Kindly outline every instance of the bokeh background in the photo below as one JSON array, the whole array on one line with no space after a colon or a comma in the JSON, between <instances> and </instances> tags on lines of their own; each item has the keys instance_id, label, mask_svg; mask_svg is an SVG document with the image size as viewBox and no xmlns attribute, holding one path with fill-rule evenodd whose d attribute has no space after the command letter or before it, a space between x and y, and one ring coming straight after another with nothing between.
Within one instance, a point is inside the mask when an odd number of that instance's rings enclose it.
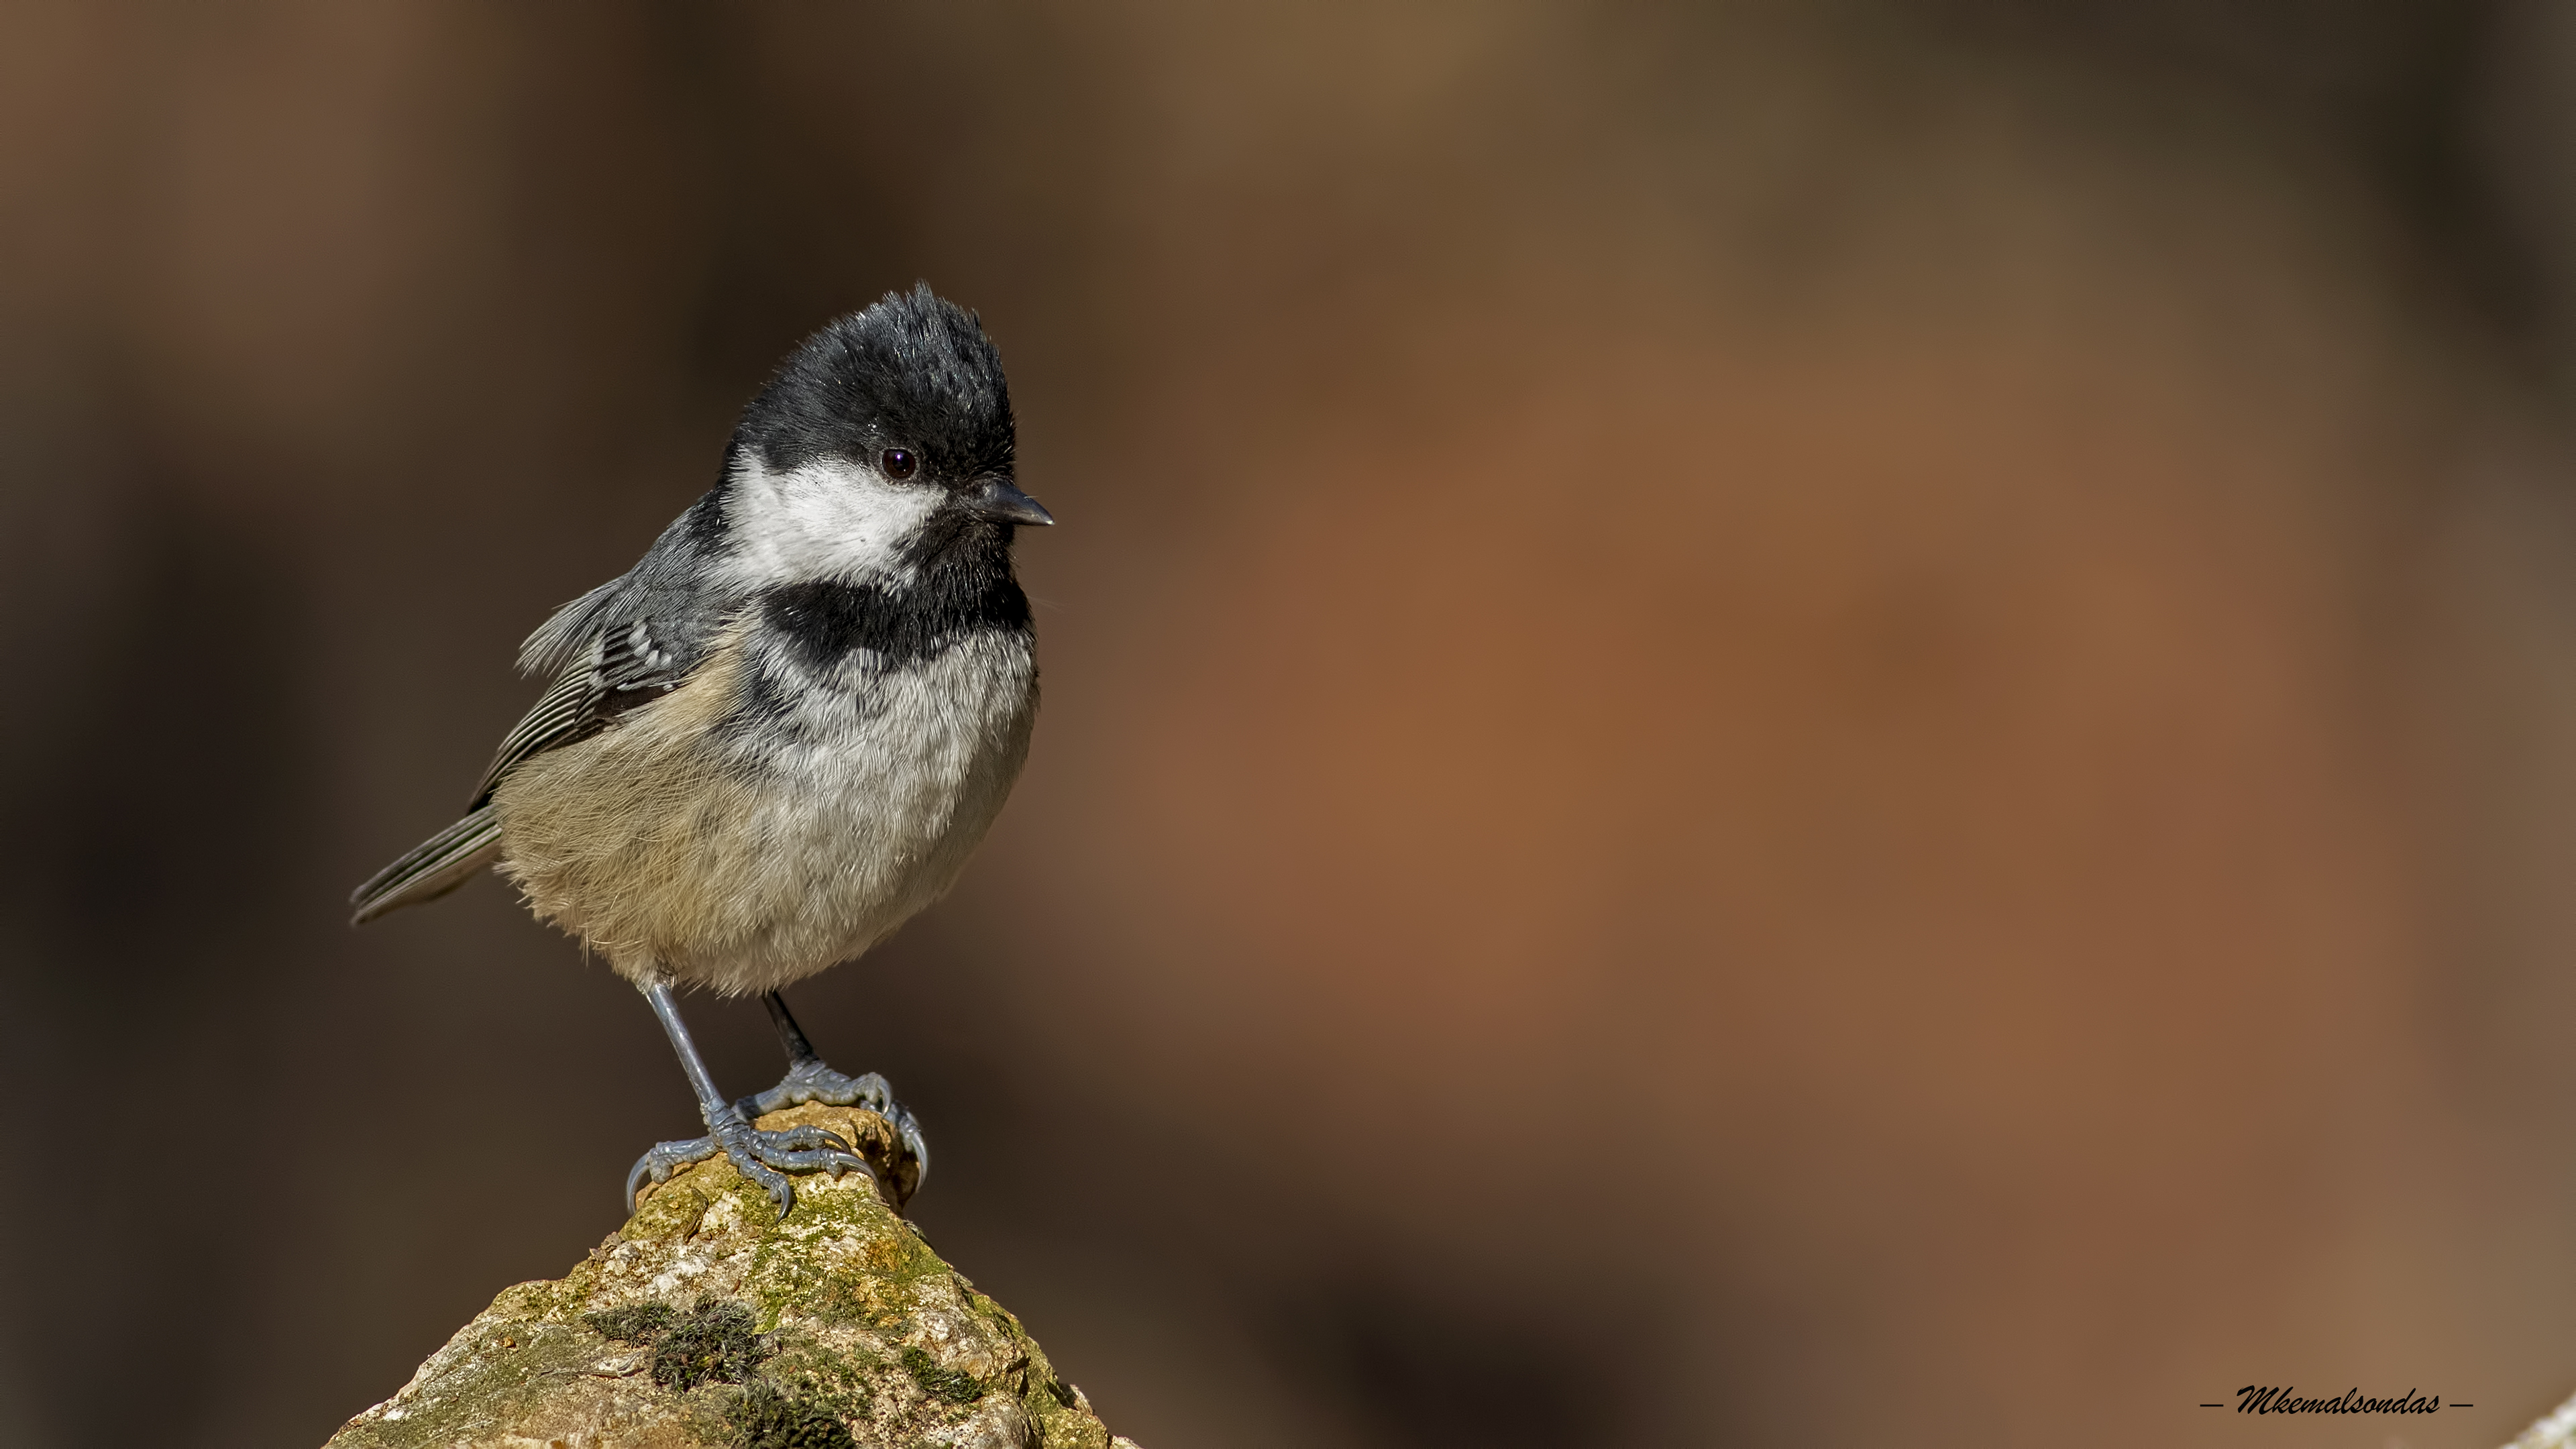
<instances>
[{"instance_id":1,"label":"bokeh background","mask_svg":"<svg viewBox=\"0 0 2576 1449\"><path fill-rule=\"evenodd\" d=\"M1063 522L1021 548L1041 627L1047 704L1026 780L963 887L881 952L793 994L827 1056L891 1074L938 1147L919 1215L946 1255L1021 1314L1121 1433L1176 1446L2496 1445L2576 1384L2576 18L2563 2L1185 3L1157 0L715 5L10 0L0 11L0 819L0 1074L13 1104L0 1247L0 1443L35 1446L318 1444L509 1282L558 1274L609 1230L635 1153L693 1127L687 1092L642 1004L492 884L354 933L346 889L447 818L531 693L511 651L551 607L621 569L712 478L734 409L812 325L919 277L980 310L1012 369L1027 485ZM2421 1420L2254 1422L2199 1407L2252 1381L2473 1402ZM778 1069L756 1004L692 1007L729 1089Z\"/></svg>"}]
</instances>

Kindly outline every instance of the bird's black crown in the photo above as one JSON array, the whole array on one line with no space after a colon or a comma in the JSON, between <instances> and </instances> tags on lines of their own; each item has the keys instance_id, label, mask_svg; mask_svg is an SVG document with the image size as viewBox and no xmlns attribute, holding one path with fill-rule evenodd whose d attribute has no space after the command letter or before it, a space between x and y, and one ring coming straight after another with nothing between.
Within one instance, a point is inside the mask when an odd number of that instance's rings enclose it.
<instances>
[{"instance_id":1,"label":"bird's black crown","mask_svg":"<svg viewBox=\"0 0 2576 1449\"><path fill-rule=\"evenodd\" d=\"M886 448L905 448L920 456L926 480L953 486L1012 474L1016 432L999 354L974 313L936 296L925 281L909 293L889 292L875 304L826 324L798 347L746 409L734 437L734 449L755 451L765 466L780 471L827 458L872 464Z\"/></svg>"}]
</instances>

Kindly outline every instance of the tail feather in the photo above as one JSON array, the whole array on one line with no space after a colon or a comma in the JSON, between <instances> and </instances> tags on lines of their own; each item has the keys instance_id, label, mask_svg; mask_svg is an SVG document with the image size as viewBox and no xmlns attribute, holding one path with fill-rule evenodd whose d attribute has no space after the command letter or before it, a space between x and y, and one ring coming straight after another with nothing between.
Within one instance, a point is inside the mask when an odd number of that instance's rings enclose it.
<instances>
[{"instance_id":1,"label":"tail feather","mask_svg":"<svg viewBox=\"0 0 2576 1449\"><path fill-rule=\"evenodd\" d=\"M437 898L453 890L498 857L500 827L494 810L487 806L464 817L383 869L352 893L353 925L365 923L392 910Z\"/></svg>"}]
</instances>

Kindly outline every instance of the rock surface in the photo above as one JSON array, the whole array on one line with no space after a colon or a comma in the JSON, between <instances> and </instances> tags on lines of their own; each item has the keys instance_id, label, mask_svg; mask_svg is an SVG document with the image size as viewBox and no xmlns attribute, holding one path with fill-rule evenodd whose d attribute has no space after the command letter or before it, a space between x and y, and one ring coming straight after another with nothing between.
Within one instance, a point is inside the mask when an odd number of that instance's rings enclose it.
<instances>
[{"instance_id":1,"label":"rock surface","mask_svg":"<svg viewBox=\"0 0 2576 1449\"><path fill-rule=\"evenodd\" d=\"M796 1177L796 1209L781 1222L767 1196L718 1156L649 1191L632 1219L561 1280L513 1285L429 1359L395 1396L350 1420L327 1449L695 1449L929 1449L1134 1449L1108 1433L1080 1390L1061 1380L1013 1315L977 1291L883 1202L864 1175ZM760 1119L766 1129L812 1122L840 1133L891 1180L909 1187L892 1130L873 1112L808 1104Z\"/></svg>"}]
</instances>

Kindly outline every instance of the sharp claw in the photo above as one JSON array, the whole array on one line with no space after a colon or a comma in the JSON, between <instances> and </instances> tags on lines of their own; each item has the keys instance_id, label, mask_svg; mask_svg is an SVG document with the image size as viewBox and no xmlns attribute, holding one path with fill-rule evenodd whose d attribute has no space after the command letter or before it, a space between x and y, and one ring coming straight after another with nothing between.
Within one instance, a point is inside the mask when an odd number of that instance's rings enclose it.
<instances>
[{"instance_id":1,"label":"sharp claw","mask_svg":"<svg viewBox=\"0 0 2576 1449\"><path fill-rule=\"evenodd\" d=\"M849 1078L817 1062L799 1063L775 1088L735 1100L715 1114L729 1121L710 1120L708 1138L658 1144L629 1173L626 1196L629 1213L637 1209L641 1181L648 1175L654 1183L667 1182L677 1166L723 1154L741 1175L762 1187L778 1206L781 1221L793 1212L794 1186L781 1172L830 1172L837 1178L854 1169L878 1182L878 1174L847 1137L817 1124L804 1124L778 1131L762 1131L751 1124L760 1116L806 1102L862 1107L888 1119L926 1176L929 1153L916 1118L895 1099L890 1085L878 1072Z\"/></svg>"},{"instance_id":2,"label":"sharp claw","mask_svg":"<svg viewBox=\"0 0 2576 1449\"><path fill-rule=\"evenodd\" d=\"M782 1221L789 1216L795 1201L793 1187L783 1176L755 1168L748 1175L765 1188L778 1207L778 1219Z\"/></svg>"},{"instance_id":3,"label":"sharp claw","mask_svg":"<svg viewBox=\"0 0 2576 1449\"><path fill-rule=\"evenodd\" d=\"M925 1137L917 1121L910 1112L895 1104L893 1121L900 1137L915 1159L914 1192L918 1192L920 1185L926 1181L930 1163L930 1154Z\"/></svg>"}]
</instances>

